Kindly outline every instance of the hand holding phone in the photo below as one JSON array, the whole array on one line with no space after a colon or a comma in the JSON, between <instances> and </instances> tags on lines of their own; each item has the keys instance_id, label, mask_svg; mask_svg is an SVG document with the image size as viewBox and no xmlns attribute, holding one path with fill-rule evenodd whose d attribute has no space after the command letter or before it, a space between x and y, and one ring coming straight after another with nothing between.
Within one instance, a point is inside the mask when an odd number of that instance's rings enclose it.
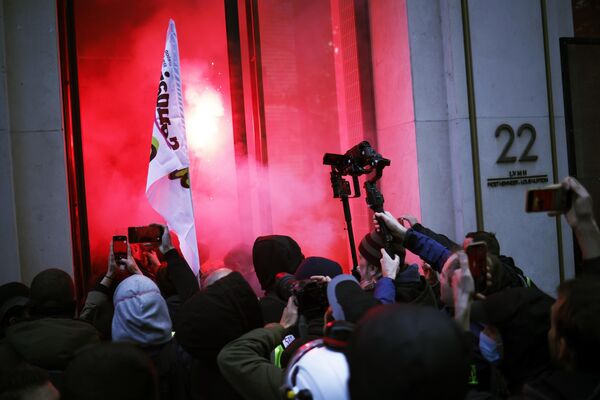
<instances>
[{"instance_id":1,"label":"hand holding phone","mask_svg":"<svg viewBox=\"0 0 600 400\"><path fill-rule=\"evenodd\" d=\"M473 242L466 247L466 253L468 258L469 268L475 282L475 287L477 292L483 292L487 287L487 246L485 242Z\"/></svg>"},{"instance_id":2,"label":"hand holding phone","mask_svg":"<svg viewBox=\"0 0 600 400\"><path fill-rule=\"evenodd\" d=\"M551 185L541 189L531 189L527 191L526 204L526 212L539 212L566 213L571 207L572 193L560 184Z\"/></svg>"},{"instance_id":3,"label":"hand holding phone","mask_svg":"<svg viewBox=\"0 0 600 400\"><path fill-rule=\"evenodd\" d=\"M149 226L135 227L128 227L128 237L130 243L145 243L160 244L162 240L163 232L162 226L153 224Z\"/></svg>"},{"instance_id":4,"label":"hand holding phone","mask_svg":"<svg viewBox=\"0 0 600 400\"><path fill-rule=\"evenodd\" d=\"M114 259L117 264L122 264L123 260L127 259L128 247L127 236L113 236L112 247L113 251Z\"/></svg>"}]
</instances>

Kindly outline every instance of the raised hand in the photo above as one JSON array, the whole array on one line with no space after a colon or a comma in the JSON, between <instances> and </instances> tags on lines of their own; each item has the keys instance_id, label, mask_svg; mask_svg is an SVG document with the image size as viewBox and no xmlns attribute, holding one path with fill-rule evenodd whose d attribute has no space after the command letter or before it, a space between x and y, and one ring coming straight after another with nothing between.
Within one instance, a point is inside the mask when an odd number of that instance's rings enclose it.
<instances>
[{"instance_id":1,"label":"raised hand","mask_svg":"<svg viewBox=\"0 0 600 400\"><path fill-rule=\"evenodd\" d=\"M390 212L386 211L383 213L375 213L373 219L376 230L380 232L381 225L381 221L383 221L390 232L393 236L402 240L403 240L407 230Z\"/></svg>"}]
</instances>

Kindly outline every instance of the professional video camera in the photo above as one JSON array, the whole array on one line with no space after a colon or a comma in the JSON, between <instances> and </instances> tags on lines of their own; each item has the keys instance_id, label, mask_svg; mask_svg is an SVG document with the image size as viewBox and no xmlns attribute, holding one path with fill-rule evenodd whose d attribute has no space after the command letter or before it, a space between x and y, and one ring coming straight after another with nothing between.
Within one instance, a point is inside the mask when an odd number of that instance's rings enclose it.
<instances>
[{"instance_id":1,"label":"professional video camera","mask_svg":"<svg viewBox=\"0 0 600 400\"><path fill-rule=\"evenodd\" d=\"M381 170L386 166L390 166L390 160L384 158L372 148L368 141L363 141L349 150L343 155L340 154L326 153L323 159L323 164L332 166L332 169L341 175L345 175L358 176L369 173L374 170Z\"/></svg>"},{"instance_id":2,"label":"professional video camera","mask_svg":"<svg viewBox=\"0 0 600 400\"><path fill-rule=\"evenodd\" d=\"M365 174L371 174L364 184L367 195L366 201L369 207L375 212L383 212L384 197L377 187L377 181L382 177L383 169L391 164L390 160L381 156L367 141L363 141L342 154L325 153L322 164L331 166L330 175L334 198L341 198L344 210L354 267L353 273L358 279L356 268L358 264L352 227L350 210L348 198L360 197L360 188L358 177ZM381 232L384 237L386 252L394 258L393 239L385 224L380 223ZM343 176L351 176L353 181L353 191L349 183Z\"/></svg>"},{"instance_id":3,"label":"professional video camera","mask_svg":"<svg viewBox=\"0 0 600 400\"><path fill-rule=\"evenodd\" d=\"M275 291L280 298L286 300L291 296L295 296L298 308L298 313L308 319L323 315L327 309L329 305L326 292L327 284L322 282L317 282L309 279L301 280L297 280L294 275L283 272L276 275Z\"/></svg>"}]
</instances>

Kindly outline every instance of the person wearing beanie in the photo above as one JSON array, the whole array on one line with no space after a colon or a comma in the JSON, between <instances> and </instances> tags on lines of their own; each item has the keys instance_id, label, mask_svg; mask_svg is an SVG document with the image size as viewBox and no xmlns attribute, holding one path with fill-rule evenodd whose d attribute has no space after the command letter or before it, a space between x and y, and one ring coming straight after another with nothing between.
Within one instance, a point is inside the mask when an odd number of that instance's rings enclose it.
<instances>
[{"instance_id":1,"label":"person wearing beanie","mask_svg":"<svg viewBox=\"0 0 600 400\"><path fill-rule=\"evenodd\" d=\"M310 297L311 307L307 308L298 306L298 323L287 331L286 340L276 348L274 360L276 365L286 367L291 358L298 348L309 342L323 337L324 317L329 305L328 301L324 301L326 294L326 286L321 286L322 292L318 292L323 296L320 301L316 301L314 292ZM341 266L335 261L322 257L312 256L303 260L296 271L295 278L299 281L317 281L316 285L323 285L323 283L343 274ZM299 300L294 300L300 305Z\"/></svg>"},{"instance_id":2,"label":"person wearing beanie","mask_svg":"<svg viewBox=\"0 0 600 400\"><path fill-rule=\"evenodd\" d=\"M78 350L88 345L98 343L100 339L98 331L89 323L74 319L75 311L74 284L70 276L65 272L59 269L47 269L37 274L32 281L28 309L30 315L26 319L18 321L6 329L6 339L0 346L0 360L1 368L11 369L17 363L24 361L34 366L52 370L63 370Z\"/></svg>"},{"instance_id":3,"label":"person wearing beanie","mask_svg":"<svg viewBox=\"0 0 600 400\"><path fill-rule=\"evenodd\" d=\"M72 318L75 313L75 300L74 285L70 275L60 269L52 268L43 271L36 275L33 280L31 285L29 310L32 315L63 317L67 317Z\"/></svg>"},{"instance_id":4,"label":"person wearing beanie","mask_svg":"<svg viewBox=\"0 0 600 400\"><path fill-rule=\"evenodd\" d=\"M300 280L309 279L313 276L325 276L331 278L333 278L343 273L342 267L335 261L322 257L312 256L314 257L309 257L303 260L298 267L295 273L296 279Z\"/></svg>"},{"instance_id":5,"label":"person wearing beanie","mask_svg":"<svg viewBox=\"0 0 600 400\"><path fill-rule=\"evenodd\" d=\"M258 237L254 243L252 253L254 268L262 289L266 295L260 299L260 305L265 323L275 322L279 321L287 302L278 296L275 289L276 283L276 274L281 273L294 274L300 264L305 258L297 242L289 236L279 235L266 236Z\"/></svg>"},{"instance_id":6,"label":"person wearing beanie","mask_svg":"<svg viewBox=\"0 0 600 400\"><path fill-rule=\"evenodd\" d=\"M166 302L156 284L149 278L141 274L134 274L121 282L116 288L113 299L114 307L114 313L112 323L112 341L117 342L123 342L135 344L149 356L156 368L159 380L160 399L185 399L189 395L190 387L188 376L192 359L181 347L173 337L171 320Z\"/></svg>"},{"instance_id":7,"label":"person wearing beanie","mask_svg":"<svg viewBox=\"0 0 600 400\"><path fill-rule=\"evenodd\" d=\"M384 251L385 242L383 236L375 230L363 237L359 245L359 264L358 269L361 276L360 287L369 292L374 291L377 286L376 298L390 298L388 292L395 293L395 302L419 304L437 307L437 303L434 292L424 277L420 275L417 264L404 265L406 251L397 241L392 244L399 261L400 269L393 277L382 276L381 259L388 254Z\"/></svg>"}]
</instances>

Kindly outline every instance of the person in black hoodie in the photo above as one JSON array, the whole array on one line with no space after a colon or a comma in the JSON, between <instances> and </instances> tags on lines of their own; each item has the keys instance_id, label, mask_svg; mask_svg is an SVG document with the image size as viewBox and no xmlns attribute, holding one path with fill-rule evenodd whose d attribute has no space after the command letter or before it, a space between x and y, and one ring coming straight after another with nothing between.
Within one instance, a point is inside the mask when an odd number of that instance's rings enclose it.
<instances>
[{"instance_id":1,"label":"person in black hoodie","mask_svg":"<svg viewBox=\"0 0 600 400\"><path fill-rule=\"evenodd\" d=\"M287 304L286 300L279 297L275 290L276 282L276 275L281 272L290 274L294 274L300 264L304 259L301 249L297 242L289 236L277 235L266 236L258 237L253 246L252 253L254 268L262 289L265 293L264 297L260 299L260 306L265 323L278 322Z\"/></svg>"},{"instance_id":2,"label":"person in black hoodie","mask_svg":"<svg viewBox=\"0 0 600 400\"><path fill-rule=\"evenodd\" d=\"M228 343L249 331L264 326L258 300L250 286L240 273L232 272L193 296L181 306L175 325L175 338L181 345L193 358L191 369L191 375L199 378L192 381L192 392L202 399L240 399L241 397L222 375L217 365L217 356L222 348Z\"/></svg>"}]
</instances>

